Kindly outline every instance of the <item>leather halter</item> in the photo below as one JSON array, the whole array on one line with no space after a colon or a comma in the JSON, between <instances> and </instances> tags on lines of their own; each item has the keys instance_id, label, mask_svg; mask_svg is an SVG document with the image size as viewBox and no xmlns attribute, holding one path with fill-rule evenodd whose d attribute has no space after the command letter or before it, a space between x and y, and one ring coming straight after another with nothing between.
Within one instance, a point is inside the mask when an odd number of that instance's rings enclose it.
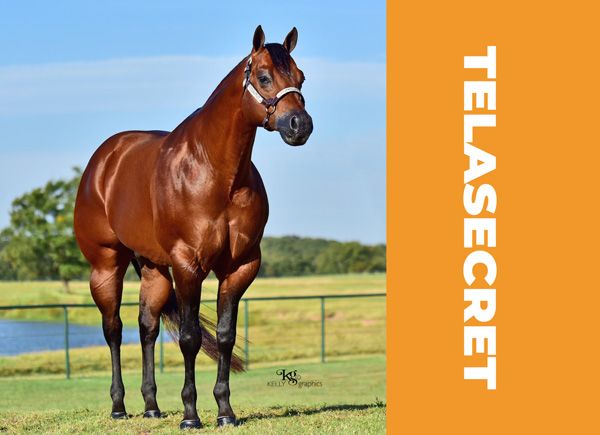
<instances>
[{"instance_id":1,"label":"leather halter","mask_svg":"<svg viewBox=\"0 0 600 435\"><path fill-rule=\"evenodd\" d=\"M287 95L291 93L295 93L299 94L302 101L304 104L304 99L300 89L293 87L287 87L281 90L272 98L264 98L250 81L250 76L252 60L249 57L244 71L244 79L242 84L245 92L247 90L257 102L266 107L266 114L261 126L269 131L275 130L268 125L270 117L276 110L277 104Z\"/></svg>"}]
</instances>

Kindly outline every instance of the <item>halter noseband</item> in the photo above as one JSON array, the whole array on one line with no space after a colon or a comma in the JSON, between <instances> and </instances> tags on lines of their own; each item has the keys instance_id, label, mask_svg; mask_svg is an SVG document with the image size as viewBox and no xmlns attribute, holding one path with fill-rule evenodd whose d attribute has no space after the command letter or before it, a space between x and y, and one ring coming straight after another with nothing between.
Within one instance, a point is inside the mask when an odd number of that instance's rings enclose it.
<instances>
[{"instance_id":1,"label":"halter noseband","mask_svg":"<svg viewBox=\"0 0 600 435\"><path fill-rule=\"evenodd\" d=\"M261 126L270 132L274 129L268 125L270 117L276 110L277 105L287 94L296 93L300 95L302 102L304 102L304 98L299 88L293 87L287 87L281 90L272 98L264 98L253 85L250 80L250 72L252 61L249 57L244 72L244 79L242 84L245 92L247 90L257 102L265 106L266 110L266 114Z\"/></svg>"}]
</instances>

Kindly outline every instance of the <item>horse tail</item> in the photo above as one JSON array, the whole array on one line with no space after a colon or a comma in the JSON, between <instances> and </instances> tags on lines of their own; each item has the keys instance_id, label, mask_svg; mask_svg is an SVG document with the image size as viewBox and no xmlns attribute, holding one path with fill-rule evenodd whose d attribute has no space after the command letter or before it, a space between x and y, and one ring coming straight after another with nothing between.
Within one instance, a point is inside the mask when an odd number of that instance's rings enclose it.
<instances>
[{"instance_id":1,"label":"horse tail","mask_svg":"<svg viewBox=\"0 0 600 435\"><path fill-rule=\"evenodd\" d=\"M174 289L172 288L167 302L163 308L161 314L165 328L174 341L179 342L179 332L180 318ZM209 356L213 360L217 361L219 354L218 346L216 336L216 324L200 312L200 325L202 336L202 343L201 350ZM231 359L231 369L235 372L240 372L244 371L244 362L243 358L239 356L238 352L233 352Z\"/></svg>"},{"instance_id":2,"label":"horse tail","mask_svg":"<svg viewBox=\"0 0 600 435\"><path fill-rule=\"evenodd\" d=\"M135 271L139 278L141 279L141 267L139 262L137 258L135 256L133 259L132 257L131 263L134 268Z\"/></svg>"}]
</instances>

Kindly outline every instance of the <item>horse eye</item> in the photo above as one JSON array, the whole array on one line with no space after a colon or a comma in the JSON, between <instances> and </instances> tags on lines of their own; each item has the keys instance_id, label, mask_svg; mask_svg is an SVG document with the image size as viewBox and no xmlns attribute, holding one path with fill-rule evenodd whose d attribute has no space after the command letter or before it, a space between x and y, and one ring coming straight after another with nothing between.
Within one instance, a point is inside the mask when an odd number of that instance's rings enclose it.
<instances>
[{"instance_id":1,"label":"horse eye","mask_svg":"<svg viewBox=\"0 0 600 435\"><path fill-rule=\"evenodd\" d=\"M264 75L259 77L259 81L261 85L268 85L271 81L271 80L268 76Z\"/></svg>"}]
</instances>

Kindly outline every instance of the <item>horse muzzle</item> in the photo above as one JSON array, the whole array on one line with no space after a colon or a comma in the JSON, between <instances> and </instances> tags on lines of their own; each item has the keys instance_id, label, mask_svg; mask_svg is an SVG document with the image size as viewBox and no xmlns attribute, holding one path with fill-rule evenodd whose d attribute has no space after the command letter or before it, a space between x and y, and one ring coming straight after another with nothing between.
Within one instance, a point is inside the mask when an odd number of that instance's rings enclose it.
<instances>
[{"instance_id":1,"label":"horse muzzle","mask_svg":"<svg viewBox=\"0 0 600 435\"><path fill-rule=\"evenodd\" d=\"M280 134L282 138L288 145L295 146L299 146L305 144L313 131L313 125L311 116L304 110L296 110L285 113L276 120L276 129Z\"/></svg>"}]
</instances>

